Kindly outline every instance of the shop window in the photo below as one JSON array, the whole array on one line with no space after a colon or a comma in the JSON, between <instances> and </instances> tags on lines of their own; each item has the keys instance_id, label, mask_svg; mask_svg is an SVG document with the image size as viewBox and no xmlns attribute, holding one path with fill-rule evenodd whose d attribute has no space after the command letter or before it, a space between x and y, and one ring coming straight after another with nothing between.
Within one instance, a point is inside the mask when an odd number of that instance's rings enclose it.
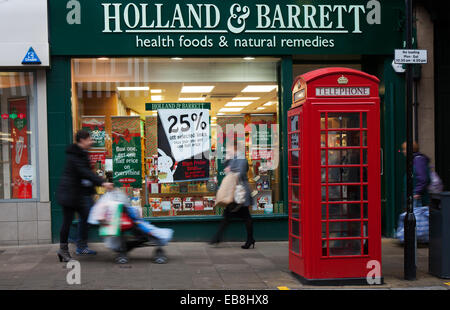
<instances>
[{"instance_id":1,"label":"shop window","mask_svg":"<svg viewBox=\"0 0 450 310\"><path fill-rule=\"evenodd\" d=\"M36 97L35 78L33 72L0 72L0 155L1 159L0 164L0 199L30 199L37 198L37 173L36 169L37 161L36 155L35 118L35 103Z\"/></svg>"},{"instance_id":2,"label":"shop window","mask_svg":"<svg viewBox=\"0 0 450 310\"><path fill-rule=\"evenodd\" d=\"M237 148L237 155L247 159L249 166L247 175L254 203L250 208L252 214L283 213L279 162L278 98L277 67L279 60L274 58L257 58L251 61L238 58L193 58L187 59L155 58L102 58L98 59L76 59L72 60L73 80L72 108L75 131L82 128L90 131L96 143L90 151L92 167L97 173L108 177L119 187L127 193L135 206L142 209L143 217L169 216L220 215L224 209L214 206L215 194L224 176L224 168L233 148Z\"/></svg>"}]
</instances>

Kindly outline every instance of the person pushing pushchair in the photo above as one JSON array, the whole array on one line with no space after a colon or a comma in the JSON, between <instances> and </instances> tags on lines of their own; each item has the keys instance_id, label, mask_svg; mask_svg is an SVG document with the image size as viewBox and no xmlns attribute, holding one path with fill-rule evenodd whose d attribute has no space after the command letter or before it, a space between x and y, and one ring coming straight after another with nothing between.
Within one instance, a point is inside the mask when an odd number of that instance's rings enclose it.
<instances>
[{"instance_id":1,"label":"person pushing pushchair","mask_svg":"<svg viewBox=\"0 0 450 310\"><path fill-rule=\"evenodd\" d=\"M168 259L164 252L163 247L172 239L173 233L173 229L159 228L143 220L138 210L130 204L128 197L119 189L115 189L104 194L97 202L92 209L88 221L91 224L100 225L99 234L104 237L104 240L107 247L118 253L116 260L117 263L122 264L128 263L127 253L133 249L138 247L151 246L157 246L152 260L156 263L166 263Z\"/></svg>"}]
</instances>

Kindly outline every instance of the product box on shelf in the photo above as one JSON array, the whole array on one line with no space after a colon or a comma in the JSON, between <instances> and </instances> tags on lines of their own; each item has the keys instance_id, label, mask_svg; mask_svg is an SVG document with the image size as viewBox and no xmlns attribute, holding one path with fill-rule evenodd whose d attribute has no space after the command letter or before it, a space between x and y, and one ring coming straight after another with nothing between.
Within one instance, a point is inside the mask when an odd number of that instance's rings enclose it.
<instances>
[{"instance_id":1,"label":"product box on shelf","mask_svg":"<svg viewBox=\"0 0 450 310\"><path fill-rule=\"evenodd\" d=\"M151 182L149 183L150 193L154 194L158 194L159 192L159 184L156 182Z\"/></svg>"},{"instance_id":2,"label":"product box on shelf","mask_svg":"<svg viewBox=\"0 0 450 310\"><path fill-rule=\"evenodd\" d=\"M161 193L170 193L170 184L163 183L162 185L161 183Z\"/></svg>"},{"instance_id":3,"label":"product box on shelf","mask_svg":"<svg viewBox=\"0 0 450 310\"><path fill-rule=\"evenodd\" d=\"M170 211L172 208L172 204L170 199L163 199L161 202L161 207L162 211Z\"/></svg>"},{"instance_id":4,"label":"product box on shelf","mask_svg":"<svg viewBox=\"0 0 450 310\"><path fill-rule=\"evenodd\" d=\"M172 198L172 208L177 211L182 210L183 201L182 200L180 197L176 197Z\"/></svg>"},{"instance_id":5,"label":"product box on shelf","mask_svg":"<svg viewBox=\"0 0 450 310\"><path fill-rule=\"evenodd\" d=\"M162 202L161 198L150 198L149 201L149 203L152 209L152 211L162 211Z\"/></svg>"},{"instance_id":6,"label":"product box on shelf","mask_svg":"<svg viewBox=\"0 0 450 310\"><path fill-rule=\"evenodd\" d=\"M204 210L204 204L203 200L199 199L196 199L194 202L194 210L196 211L200 211Z\"/></svg>"},{"instance_id":7,"label":"product box on shelf","mask_svg":"<svg viewBox=\"0 0 450 310\"><path fill-rule=\"evenodd\" d=\"M190 193L194 193L199 192L199 187L197 182L193 182L188 184L188 192Z\"/></svg>"},{"instance_id":8,"label":"product box on shelf","mask_svg":"<svg viewBox=\"0 0 450 310\"><path fill-rule=\"evenodd\" d=\"M193 211L194 209L194 202L192 197L185 197L183 201L183 210L186 211Z\"/></svg>"},{"instance_id":9,"label":"product box on shelf","mask_svg":"<svg viewBox=\"0 0 450 310\"><path fill-rule=\"evenodd\" d=\"M178 184L170 184L170 188L169 192L172 193L180 193L180 185Z\"/></svg>"},{"instance_id":10,"label":"product box on shelf","mask_svg":"<svg viewBox=\"0 0 450 310\"><path fill-rule=\"evenodd\" d=\"M204 210L212 210L214 209L215 199L214 197L205 197L203 201L204 206Z\"/></svg>"}]
</instances>

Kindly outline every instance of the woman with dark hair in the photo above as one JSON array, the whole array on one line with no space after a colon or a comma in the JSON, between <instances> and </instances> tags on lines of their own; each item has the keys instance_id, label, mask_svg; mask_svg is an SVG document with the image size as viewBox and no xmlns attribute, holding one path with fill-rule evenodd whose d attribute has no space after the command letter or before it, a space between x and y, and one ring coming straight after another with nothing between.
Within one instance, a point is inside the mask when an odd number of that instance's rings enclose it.
<instances>
[{"instance_id":1,"label":"woman with dark hair","mask_svg":"<svg viewBox=\"0 0 450 310\"><path fill-rule=\"evenodd\" d=\"M95 186L103 186L107 189L112 189L113 185L95 174L91 169L87 150L92 146L93 142L88 131L81 130L76 133L75 143L67 147L66 152L66 163L56 195L58 203L62 206L63 214L63 221L60 233L60 248L57 254L60 261L68 262L71 258L68 246L68 236L75 212L79 213L79 224L78 228L79 238L76 251L76 255L95 255L96 252L88 248L87 242L88 236L88 226L87 221L93 202L92 195L95 194Z\"/></svg>"}]
</instances>

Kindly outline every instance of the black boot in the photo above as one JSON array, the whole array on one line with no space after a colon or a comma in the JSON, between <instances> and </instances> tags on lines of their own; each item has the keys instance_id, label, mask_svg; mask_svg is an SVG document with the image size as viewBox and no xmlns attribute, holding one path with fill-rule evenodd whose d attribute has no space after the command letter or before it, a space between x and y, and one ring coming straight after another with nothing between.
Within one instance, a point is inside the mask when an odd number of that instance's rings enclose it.
<instances>
[{"instance_id":1,"label":"black boot","mask_svg":"<svg viewBox=\"0 0 450 310\"><path fill-rule=\"evenodd\" d=\"M240 247L243 249L249 249L252 245L254 249L255 241L253 237L253 222L251 217L248 217L245 223L246 227L247 235L247 240L245 244Z\"/></svg>"},{"instance_id":2,"label":"black boot","mask_svg":"<svg viewBox=\"0 0 450 310\"><path fill-rule=\"evenodd\" d=\"M60 262L67 262L71 260L72 258L69 251L68 244L66 243L62 244L60 244L60 248L57 253L57 255L59 259Z\"/></svg>"},{"instance_id":3,"label":"black boot","mask_svg":"<svg viewBox=\"0 0 450 310\"><path fill-rule=\"evenodd\" d=\"M253 245L253 249L255 245L255 240L253 239L249 240L247 240L245 244L240 247L243 249L249 249L251 245L252 247Z\"/></svg>"}]
</instances>

